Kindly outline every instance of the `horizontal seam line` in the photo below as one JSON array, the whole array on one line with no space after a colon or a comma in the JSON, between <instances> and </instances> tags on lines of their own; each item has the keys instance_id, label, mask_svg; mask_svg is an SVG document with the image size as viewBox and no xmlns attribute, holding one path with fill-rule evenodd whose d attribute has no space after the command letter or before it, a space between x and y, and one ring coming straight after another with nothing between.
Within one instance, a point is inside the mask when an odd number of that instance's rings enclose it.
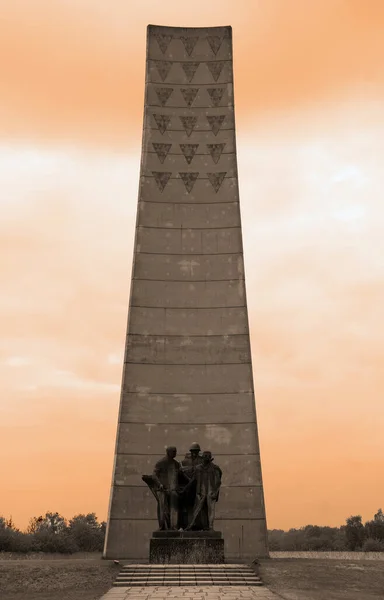
<instances>
[{"instance_id":1,"label":"horizontal seam line","mask_svg":"<svg viewBox=\"0 0 384 600\"><path fill-rule=\"evenodd\" d=\"M151 423L143 422L143 424L154 425L184 425L187 423L183 422L174 422L170 423L169 421L165 422L160 422L156 421L155 423ZM233 423L231 422L214 422L210 421L212 422L204 422L198 424L200 425L227 425ZM236 422L236 425L247 425L251 424L251 425L255 424L255 421L247 421L243 422ZM119 421L119 423L132 424L137 424L137 422L135 421Z\"/></svg>"},{"instance_id":2,"label":"horizontal seam line","mask_svg":"<svg viewBox=\"0 0 384 600\"><path fill-rule=\"evenodd\" d=\"M245 304L234 306L189 306L186 308L183 306L148 306L148 304L130 304L130 308L158 308L164 310L168 308L171 310L213 310L217 308L248 308ZM222 335L234 335L236 334L230 333L223 333ZM159 333L155 335L160 335ZM211 335L208 337L212 337Z\"/></svg>"},{"instance_id":3,"label":"horizontal seam line","mask_svg":"<svg viewBox=\"0 0 384 600\"><path fill-rule=\"evenodd\" d=\"M153 365L160 366L183 366L187 367L192 366L221 366L236 365L240 364L243 365L247 364L251 364L251 361L243 362L239 361L239 362L203 363L179 363L171 362L167 363L163 362L152 362L146 361L142 362L138 361L133 361L127 360L129 361L124 361L124 364L142 365L146 365L153 366Z\"/></svg>"},{"instance_id":4,"label":"horizontal seam line","mask_svg":"<svg viewBox=\"0 0 384 600\"><path fill-rule=\"evenodd\" d=\"M164 392L166 393L158 392L145 392L145 395L153 395L158 396L156 395L173 396L183 396L198 395L203 396L220 395L224 396L225 395L236 395L245 394L252 395L255 393L252 391L239 391L237 392ZM123 390L123 394L144 394L141 392L132 392ZM193 425L200 423L192 423Z\"/></svg>"},{"instance_id":5,"label":"horizontal seam line","mask_svg":"<svg viewBox=\"0 0 384 600\"><path fill-rule=\"evenodd\" d=\"M177 156L184 157L185 159L185 155L182 153L176 153L168 152L166 156ZM196 156L213 156L209 153L196 153L193 155L193 159ZM234 155L237 153L235 152L222 152L220 156L227 155ZM156 151L144 150L145 153L150 154L154 154L158 155ZM218 163L213 163L216 164Z\"/></svg>"},{"instance_id":6,"label":"horizontal seam line","mask_svg":"<svg viewBox=\"0 0 384 600\"><path fill-rule=\"evenodd\" d=\"M192 137L190 136L194 133L200 133L204 134L209 133L213 133L212 129L209 128L205 129L196 129L194 128L191 133L188 137ZM229 128L221 127L217 134L214 134L216 138L218 134L223 131L235 131L234 127ZM185 129L174 129L166 128L164 132L167 131L186 133ZM160 131L158 128L145 126L144 129L154 131ZM150 105L152 106L150 107L163 109L166 108L172 109L175 107L157 106ZM167 116L175 116L173 115L164 115ZM214 116L216 115L211 115Z\"/></svg>"},{"instance_id":7,"label":"horizontal seam line","mask_svg":"<svg viewBox=\"0 0 384 600\"><path fill-rule=\"evenodd\" d=\"M239 201L233 201L219 202L221 201L213 202L187 202L183 201L175 202L164 201L146 200L139 199L139 203L165 204L174 205L178 205L182 206L187 205L199 205L203 206L210 205L232 204L236 204L239 205Z\"/></svg>"},{"instance_id":8,"label":"horizontal seam line","mask_svg":"<svg viewBox=\"0 0 384 600\"><path fill-rule=\"evenodd\" d=\"M170 108L177 109L182 109L190 111L192 111L200 109L227 109L232 108L235 106L233 105L227 104L229 105L220 105L216 107L211 105L207 106L194 106L182 105L184 106L178 105L174 105ZM146 107L151 108L159 106L156 104L146 104ZM215 115L208 115L211 116L217 116Z\"/></svg>"},{"instance_id":9,"label":"horizontal seam line","mask_svg":"<svg viewBox=\"0 0 384 600\"><path fill-rule=\"evenodd\" d=\"M192 335L184 334L149 334L149 335L138 333L129 333L130 336L147 337L162 337L160 338L169 337L180 337L178 338L193 337L209 338L216 337L235 337L241 335L245 337L249 337L249 333L241 334L211 334L213 335L205 334L196 334Z\"/></svg>"},{"instance_id":10,"label":"horizontal seam line","mask_svg":"<svg viewBox=\"0 0 384 600\"><path fill-rule=\"evenodd\" d=\"M159 279L143 278L139 278L133 277L132 280L135 281L151 281L172 282L176 282L195 283L200 282L209 283L217 281L218 282L231 281L235 282L236 281L245 281L245 279L244 278L232 279L219 279L209 280L211 279L205 280L194 280L180 279L176 280L170 279Z\"/></svg>"},{"instance_id":11,"label":"horizontal seam line","mask_svg":"<svg viewBox=\"0 0 384 600\"><path fill-rule=\"evenodd\" d=\"M135 228L152 229L161 229L166 231L175 230L184 232L193 231L219 230L223 231L235 229L240 229L242 228L241 224L234 226L210 227L203 228L201 227L182 227L184 226L175 227L169 228L171 227L151 226L138 224Z\"/></svg>"},{"instance_id":12,"label":"horizontal seam line","mask_svg":"<svg viewBox=\"0 0 384 600\"><path fill-rule=\"evenodd\" d=\"M164 310L168 309L173 310L205 310L224 309L229 308L227 309L242 308L247 308L246 305L222 306L200 307L185 307L165 306L151 305L153 306L145 305L135 305L131 304L129 308L140 308L159 309ZM225 335L236 335L234 334L222 334Z\"/></svg>"},{"instance_id":13,"label":"horizontal seam line","mask_svg":"<svg viewBox=\"0 0 384 600\"><path fill-rule=\"evenodd\" d=\"M213 335L205 334L204 333L200 335L199 334L194 336L178 334L171 334L171 335L159 333L155 333L147 335L140 333L131 333L128 335L134 335L141 336L145 335L145 337L162 337L160 338L169 337L180 337L178 338L193 337L211 338L216 337L235 337L239 335L242 335L248 337L250 336L246 333L217 333Z\"/></svg>"},{"instance_id":14,"label":"horizontal seam line","mask_svg":"<svg viewBox=\"0 0 384 600\"><path fill-rule=\"evenodd\" d=\"M155 62L166 62L174 64L177 63L181 63L179 64L186 63L195 63L204 64L208 63L227 62L232 62L231 58L224 59L200 60L170 60L167 58L162 59L147 57L146 62L152 61ZM181 39L175 37L172 39Z\"/></svg>"},{"instance_id":15,"label":"horizontal seam line","mask_svg":"<svg viewBox=\"0 0 384 600\"><path fill-rule=\"evenodd\" d=\"M154 178L155 180L155 175L151 175L141 174L140 177L145 178ZM171 180L177 180L183 182L183 181L181 177L169 177L168 181ZM204 180L210 181L211 180L207 177L197 177L195 181ZM237 174L232 176L226 176L222 179L233 179L237 178ZM166 171L161 171L158 173L166 173ZM192 173L192 171L188 171L187 174ZM216 175L216 172L212 173Z\"/></svg>"},{"instance_id":16,"label":"horizontal seam line","mask_svg":"<svg viewBox=\"0 0 384 600\"><path fill-rule=\"evenodd\" d=\"M162 86L180 86L180 88L186 86L199 87L203 87L208 86L213 89L216 89L221 86L228 85L233 85L233 80L224 81L207 83L186 82L184 83L174 83L163 81L165 82L156 82L146 79L145 81L145 85L150 85L148 84ZM154 60L153 58L148 60ZM213 105L211 108L215 108Z\"/></svg>"},{"instance_id":17,"label":"horizontal seam line","mask_svg":"<svg viewBox=\"0 0 384 600\"><path fill-rule=\"evenodd\" d=\"M211 256L234 255L243 255L243 252L225 252L219 253L221 252L213 253L197 253L193 254L179 253L175 253L153 252L145 252L139 251L135 253L138 254L152 255L167 256Z\"/></svg>"}]
</instances>

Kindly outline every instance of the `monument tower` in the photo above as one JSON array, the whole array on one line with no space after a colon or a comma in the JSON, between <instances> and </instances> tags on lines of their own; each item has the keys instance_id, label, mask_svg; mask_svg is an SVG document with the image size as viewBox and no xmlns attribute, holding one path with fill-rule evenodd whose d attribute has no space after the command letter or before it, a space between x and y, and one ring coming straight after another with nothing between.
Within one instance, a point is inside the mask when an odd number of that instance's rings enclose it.
<instances>
[{"instance_id":1,"label":"monument tower","mask_svg":"<svg viewBox=\"0 0 384 600\"><path fill-rule=\"evenodd\" d=\"M145 100L140 181L129 312L119 416L104 558L148 560L149 538L157 527L156 508L150 491L141 478L163 456L166 445L177 446L177 459L181 460L192 442L197 441L203 450L210 450L222 469L223 477L216 517L217 528L224 534L226 559L239 561L268 555L266 522L255 405L245 284L236 154L231 27L203 28L180 28L149 25L147 31Z\"/></svg>"}]
</instances>

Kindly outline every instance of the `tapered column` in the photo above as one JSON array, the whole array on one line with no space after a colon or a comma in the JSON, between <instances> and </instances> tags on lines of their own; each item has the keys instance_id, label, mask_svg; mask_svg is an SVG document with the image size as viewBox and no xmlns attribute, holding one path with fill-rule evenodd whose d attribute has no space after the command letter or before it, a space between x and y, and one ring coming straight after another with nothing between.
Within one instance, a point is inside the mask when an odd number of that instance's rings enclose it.
<instances>
[{"instance_id":1,"label":"tapered column","mask_svg":"<svg viewBox=\"0 0 384 600\"><path fill-rule=\"evenodd\" d=\"M181 28L148 26L145 107L140 185L128 325L114 469L105 550L106 558L148 559L149 537L157 527L155 500L140 475L150 472L167 445L176 445L180 461L193 441L198 441L203 449L211 450L224 475L216 514L215 528L224 533L226 558L239 560L268 555L267 534L255 406L245 284L238 188L235 134L231 27Z\"/></svg>"}]
</instances>

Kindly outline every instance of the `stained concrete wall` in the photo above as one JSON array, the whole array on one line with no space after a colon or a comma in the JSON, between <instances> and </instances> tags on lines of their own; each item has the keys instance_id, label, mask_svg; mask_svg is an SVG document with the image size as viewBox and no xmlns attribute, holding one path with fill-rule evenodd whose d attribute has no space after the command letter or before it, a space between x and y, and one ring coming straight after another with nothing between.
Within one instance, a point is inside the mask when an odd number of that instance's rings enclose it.
<instances>
[{"instance_id":1,"label":"stained concrete wall","mask_svg":"<svg viewBox=\"0 0 384 600\"><path fill-rule=\"evenodd\" d=\"M124 370L108 524L104 556L108 558L147 559L150 535L157 528L155 500L140 475L150 473L167 445L177 445L180 461L192 442L198 441L203 449L211 450L223 472L222 490L217 508L216 528L224 533L227 559L242 560L267 555L266 525L254 396L245 284L238 188L233 96L232 33L230 27L187 29L149 26L147 33L147 57L145 107L139 199Z\"/></svg>"}]
</instances>

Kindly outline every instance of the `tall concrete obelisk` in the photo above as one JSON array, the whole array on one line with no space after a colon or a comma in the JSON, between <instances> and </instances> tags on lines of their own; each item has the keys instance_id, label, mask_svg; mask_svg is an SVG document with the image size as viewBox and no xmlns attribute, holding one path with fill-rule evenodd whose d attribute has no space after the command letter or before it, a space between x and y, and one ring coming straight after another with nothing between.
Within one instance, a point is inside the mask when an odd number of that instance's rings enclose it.
<instances>
[{"instance_id":1,"label":"tall concrete obelisk","mask_svg":"<svg viewBox=\"0 0 384 600\"><path fill-rule=\"evenodd\" d=\"M156 503L140 475L151 472L156 461L163 456L166 445L176 445L180 461L192 442L198 441L203 449L211 450L224 475L216 515L215 528L224 534L226 559L242 560L268 555L266 523L255 406L245 284L237 172L234 111L232 48L231 27L203 28L185 28L149 26L147 32L145 107L140 184L126 347L113 476L104 557L148 560L149 537L157 528Z\"/></svg>"}]
</instances>

